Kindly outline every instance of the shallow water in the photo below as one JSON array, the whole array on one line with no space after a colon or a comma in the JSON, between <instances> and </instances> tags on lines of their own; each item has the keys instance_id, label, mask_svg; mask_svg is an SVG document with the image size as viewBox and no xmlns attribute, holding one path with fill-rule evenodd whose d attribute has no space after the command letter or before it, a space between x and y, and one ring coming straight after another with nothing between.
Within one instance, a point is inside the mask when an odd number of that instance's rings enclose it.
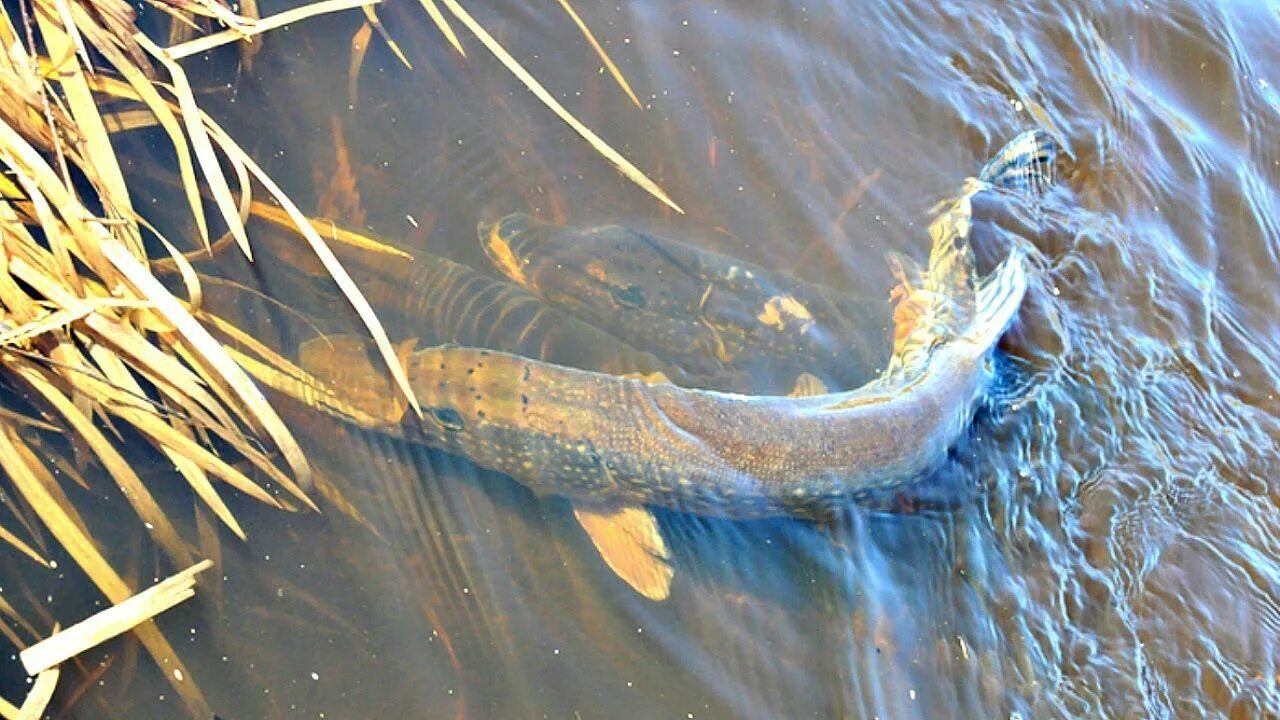
<instances>
[{"instance_id":1,"label":"shallow water","mask_svg":"<svg viewBox=\"0 0 1280 720\"><path fill-rule=\"evenodd\" d=\"M1280 717L1280 492L1276 479L1280 171L1280 5L1257 3L958 4L753 2L583 5L577 8L634 86L645 108L632 107L555 4L469 3L470 10L573 111L653 176L688 212L678 217L625 181L552 117L465 33L466 63L450 51L415 2L379 10L415 67L405 70L376 39L349 108L346 71L356 14L324 18L269 36L252 69L233 72L233 56L189 65L209 73L210 107L309 211L334 173L335 127L348 150L361 201L341 218L408 247L486 269L474 224L517 209L578 226L620 221L849 291L888 297L887 250L923 258L929 210L1017 131L1040 126L1060 136L1070 157L1041 214L1000 201L981 204L974 244L988 263L1021 237L1034 246L1032 292L1001 348L1001 376L966 442L932 482L949 488L947 501L853 509L822 528L802 521L729 522L668 513L659 518L675 554L676 580L668 603L649 603L611 576L561 500L536 498L508 479L440 453L298 415L317 465L358 507L363 524L329 506L323 516L286 516L239 502L251 541L222 540L223 577L215 594L164 619L201 686L222 719L270 717L645 718L914 717ZM173 717L177 704L159 678L110 669L73 716L98 717L107 701L129 717ZM249 273L229 259L221 269L325 315L325 329L355 331L348 311L277 263ZM312 332L280 311L253 305L252 320L289 350Z\"/></svg>"}]
</instances>

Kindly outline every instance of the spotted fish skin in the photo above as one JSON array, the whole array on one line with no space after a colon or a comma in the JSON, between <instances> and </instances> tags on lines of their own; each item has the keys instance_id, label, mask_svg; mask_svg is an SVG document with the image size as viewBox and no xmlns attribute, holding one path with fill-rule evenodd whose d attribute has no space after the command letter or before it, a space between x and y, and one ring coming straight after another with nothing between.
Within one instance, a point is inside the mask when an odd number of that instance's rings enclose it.
<instances>
[{"instance_id":1,"label":"spotted fish skin","mask_svg":"<svg viewBox=\"0 0 1280 720\"><path fill-rule=\"evenodd\" d=\"M882 298L860 298L831 290L727 256L618 225L578 228L550 224L521 212L478 227L481 244L496 268L520 286L635 345L692 372L713 377L750 378L752 386L716 385L717 389L779 391L790 386L799 372L813 373L834 387L854 387L872 378L887 358L887 308Z\"/></svg>"}]
</instances>

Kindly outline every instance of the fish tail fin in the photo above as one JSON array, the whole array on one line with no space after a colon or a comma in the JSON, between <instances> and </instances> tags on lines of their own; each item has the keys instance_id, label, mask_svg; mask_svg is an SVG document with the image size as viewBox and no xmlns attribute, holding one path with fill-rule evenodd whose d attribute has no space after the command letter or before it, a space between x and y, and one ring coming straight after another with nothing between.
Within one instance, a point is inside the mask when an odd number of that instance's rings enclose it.
<instances>
[{"instance_id":1,"label":"fish tail fin","mask_svg":"<svg viewBox=\"0 0 1280 720\"><path fill-rule=\"evenodd\" d=\"M974 315L967 335L970 340L985 349L994 344L1007 328L1017 312L1027 289L1026 258L1024 249L1014 247L1007 258L989 275L978 282L975 295Z\"/></svg>"},{"instance_id":2,"label":"fish tail fin","mask_svg":"<svg viewBox=\"0 0 1280 720\"><path fill-rule=\"evenodd\" d=\"M978 176L980 180L994 187L1025 194L1042 195L1051 187L1055 180L1055 165L1058 149L1058 143L1045 130L1035 129L1020 134L999 150L984 166Z\"/></svg>"}]
</instances>

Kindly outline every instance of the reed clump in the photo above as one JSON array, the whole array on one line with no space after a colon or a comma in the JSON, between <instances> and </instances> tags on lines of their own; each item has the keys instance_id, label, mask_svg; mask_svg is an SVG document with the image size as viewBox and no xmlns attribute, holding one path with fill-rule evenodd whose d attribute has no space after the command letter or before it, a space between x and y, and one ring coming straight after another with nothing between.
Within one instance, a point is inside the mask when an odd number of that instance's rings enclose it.
<instances>
[{"instance_id":1,"label":"reed clump","mask_svg":"<svg viewBox=\"0 0 1280 720\"><path fill-rule=\"evenodd\" d=\"M113 604L124 603L134 592L104 554L61 485L68 477L88 486L79 473L86 455L110 477L174 568L195 564L195 553L122 451L123 438L142 437L172 464L208 510L239 538L246 534L224 499L227 485L271 507L311 509L309 464L291 434L256 386L201 323L201 282L178 245L163 236L134 204L125 167L112 144L113 133L156 127L169 140L198 238L183 239L198 251L233 242L250 259L253 253L244 228L255 180L291 218L303 216L246 153L201 108L176 58L194 42L205 48L248 37L309 14L345 9L361 3L329 0L267 21L235 13L215 0L156 0L155 6L191 27L211 19L227 29L163 49L137 30L133 7L122 0L29 0L0 10L0 357L0 540L36 564L47 565L51 537ZM147 623L132 629L195 716L210 716L200 691L157 626ZM309 223L301 233L363 318L390 359L395 355L371 309ZM8 601L0 601L8 640L20 651L53 631L29 624ZM157 281L153 265L159 258L177 269L176 289ZM222 238L210 237L214 224L227 228ZM268 485L249 478L249 465ZM217 221L206 215L205 194ZM0 717L15 707L5 701Z\"/></svg>"},{"instance_id":2,"label":"reed clump","mask_svg":"<svg viewBox=\"0 0 1280 720\"><path fill-rule=\"evenodd\" d=\"M136 592L109 560L62 486L69 480L90 489L80 470L91 464L112 481L173 568L206 567L167 513L124 452L125 441L142 438L173 466L210 514L240 538L246 534L224 497L227 486L264 504L285 510L313 509L309 463L288 429L243 368L245 356L230 354L212 333L236 339L237 332L202 310L202 282L189 261L222 248L236 248L251 260L254 252L244 225L251 212L287 219L357 311L378 348L401 403L420 413L394 349L371 308L315 228L254 160L201 107L178 60L228 43L239 43L244 61L251 58L261 33L317 14L358 8L386 40L399 52L372 10L378 0L324 0L274 16L258 18L250 1L235 12L220 0L147 0L173 19L168 48L139 31L133 6L125 0L19 0L0 7L0 543L35 565L52 566L50 549L56 542L113 605L121 608ZM112 141L116 134L143 129L168 140L195 234L175 241L163 236L134 202L129 174ZM679 207L653 182L559 105L456 0L419 0L458 53L464 49L445 14L462 25L533 93L630 179L673 208ZM194 717L212 716L198 686L156 624L123 622L124 611L106 614L111 626L78 626L73 635L95 641L129 630L154 659ZM0 631L16 650L48 646L54 623L33 624L0 593ZM0 718L38 716L57 682L57 663L42 669L22 708L0 697ZM560 1L634 103L639 101L567 1ZM190 597L191 570L179 574L182 597ZM253 190L264 191L271 204L253 199ZM76 652L58 645L59 661ZM157 280L159 268L175 282ZM172 602L153 604L156 613Z\"/></svg>"}]
</instances>

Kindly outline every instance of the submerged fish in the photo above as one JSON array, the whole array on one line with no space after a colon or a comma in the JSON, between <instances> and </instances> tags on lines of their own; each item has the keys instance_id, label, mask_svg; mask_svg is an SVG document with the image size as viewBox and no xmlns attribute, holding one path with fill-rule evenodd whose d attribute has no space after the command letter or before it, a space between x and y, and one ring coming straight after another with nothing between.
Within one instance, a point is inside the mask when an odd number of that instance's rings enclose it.
<instances>
[{"instance_id":1,"label":"submerged fish","mask_svg":"<svg viewBox=\"0 0 1280 720\"><path fill-rule=\"evenodd\" d=\"M692 389L564 367L501 352L454 346L429 348L406 355L406 371L428 418L419 425L408 419L382 374L357 351L343 357L341 381L383 390L364 394L366 416L384 419L371 426L464 456L479 465L501 471L538 493L565 496L608 565L635 589L653 600L667 597L673 575L666 544L647 505L735 519L785 515L816 518L864 494L916 481L937 466L968 425L975 405L992 379L992 348L1017 311L1026 288L1025 257L1018 247L987 277L978 278L969 238L972 196L981 191L1033 181L1055 152L1047 136L1033 132L1020 136L1001 151L931 225L932 246L927 266L918 271L897 266L900 284L895 293L893 354L882 376L856 390L803 397L755 396ZM331 358L316 362L322 346L304 348L302 364L321 376L336 365ZM281 387L305 400L305 389Z\"/></svg>"},{"instance_id":2,"label":"submerged fish","mask_svg":"<svg viewBox=\"0 0 1280 720\"><path fill-rule=\"evenodd\" d=\"M732 257L618 225L581 228L554 225L522 212L477 227L480 242L494 266L514 283L635 345L690 371L721 378L730 370L753 381L752 390L788 385L801 372L815 375L834 387L851 387L867 381L881 368L888 349L880 340L886 336L882 298L856 297L808 283L783 272L773 271ZM717 388L746 390L722 384Z\"/></svg>"}]
</instances>

